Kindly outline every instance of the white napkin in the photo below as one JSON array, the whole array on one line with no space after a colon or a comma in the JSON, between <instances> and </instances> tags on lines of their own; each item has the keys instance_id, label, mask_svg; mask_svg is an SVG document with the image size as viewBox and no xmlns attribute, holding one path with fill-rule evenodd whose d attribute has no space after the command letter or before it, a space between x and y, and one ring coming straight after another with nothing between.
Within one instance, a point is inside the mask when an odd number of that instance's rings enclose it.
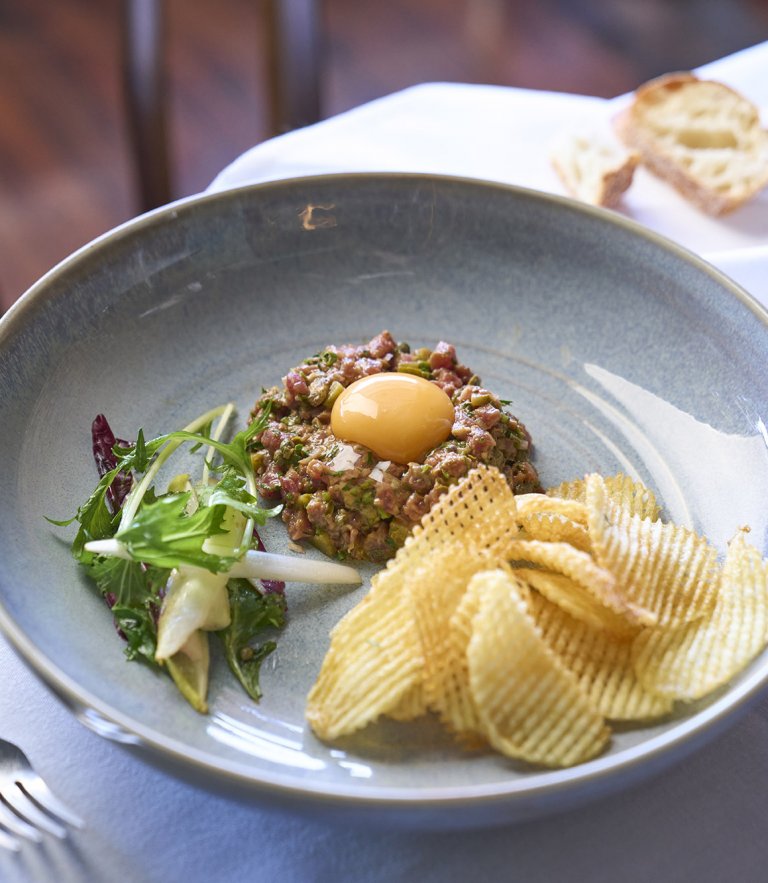
<instances>
[{"instance_id":1,"label":"white napkin","mask_svg":"<svg viewBox=\"0 0 768 883\"><path fill-rule=\"evenodd\" d=\"M314 125L259 144L239 157L215 178L208 190L216 191L258 181L336 172L389 171L421 172L482 178L564 195L563 187L549 164L548 153L553 139L562 131L606 128L628 95L611 100L569 94L481 85L435 83L412 87ZM669 187L641 168L624 200L621 212L705 257L746 286L750 292L768 305L768 190L726 218L711 218L700 212ZM741 91L762 110L763 119L768 121L768 44L762 44L698 69L701 76L719 79Z\"/></svg>"}]
</instances>

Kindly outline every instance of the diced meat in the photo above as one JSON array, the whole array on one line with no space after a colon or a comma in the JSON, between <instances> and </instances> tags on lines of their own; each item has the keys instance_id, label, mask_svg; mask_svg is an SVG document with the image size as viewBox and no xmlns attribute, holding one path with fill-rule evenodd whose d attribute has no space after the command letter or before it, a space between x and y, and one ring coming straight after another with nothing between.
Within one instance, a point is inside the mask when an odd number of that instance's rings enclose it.
<instances>
[{"instance_id":1,"label":"diced meat","mask_svg":"<svg viewBox=\"0 0 768 883\"><path fill-rule=\"evenodd\" d=\"M288 373L284 379L285 386L288 393L294 397L308 394L309 390L306 378L300 373L294 370Z\"/></svg>"},{"instance_id":2,"label":"diced meat","mask_svg":"<svg viewBox=\"0 0 768 883\"><path fill-rule=\"evenodd\" d=\"M391 335L388 331L383 331L369 342L367 348L373 358L377 359L381 359L395 352L397 345Z\"/></svg>"},{"instance_id":3,"label":"diced meat","mask_svg":"<svg viewBox=\"0 0 768 883\"><path fill-rule=\"evenodd\" d=\"M387 330L361 345L331 345L285 374L282 386L267 390L254 405L252 419L269 410L265 428L251 440L259 493L267 499L283 501L282 517L292 541L309 540L331 555L381 561L393 555L409 528L418 523L447 488L480 462L499 467L516 492L540 491L537 473L530 460L530 438L524 426L503 408L497 395L483 388L470 368L458 362L454 346L442 341L431 351L398 344ZM448 392L456 409L450 438L426 454L421 463L379 463L379 458L362 446L338 441L331 432L328 393L335 382L345 387L362 376L400 369L405 364Z\"/></svg>"},{"instance_id":4,"label":"diced meat","mask_svg":"<svg viewBox=\"0 0 768 883\"><path fill-rule=\"evenodd\" d=\"M501 410L490 404L486 404L473 410L473 419L483 428L487 430L491 429L497 424L501 417Z\"/></svg>"},{"instance_id":5,"label":"diced meat","mask_svg":"<svg viewBox=\"0 0 768 883\"><path fill-rule=\"evenodd\" d=\"M431 354L428 363L433 372L437 369L452 369L456 364L456 352L454 346L445 342L441 341L437 345Z\"/></svg>"}]
</instances>

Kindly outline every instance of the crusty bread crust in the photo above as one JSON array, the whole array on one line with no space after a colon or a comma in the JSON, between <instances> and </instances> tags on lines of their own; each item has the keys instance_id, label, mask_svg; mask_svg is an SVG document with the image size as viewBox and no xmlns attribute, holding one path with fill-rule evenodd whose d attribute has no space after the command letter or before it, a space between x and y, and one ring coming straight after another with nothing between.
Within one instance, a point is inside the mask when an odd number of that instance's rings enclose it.
<instances>
[{"instance_id":1,"label":"crusty bread crust","mask_svg":"<svg viewBox=\"0 0 768 883\"><path fill-rule=\"evenodd\" d=\"M566 190L571 196L591 204L612 208L617 207L623 194L630 186L640 158L638 152L626 150L619 144L593 133L587 134L570 133L561 135L550 148L550 160Z\"/></svg>"},{"instance_id":2,"label":"crusty bread crust","mask_svg":"<svg viewBox=\"0 0 768 883\"><path fill-rule=\"evenodd\" d=\"M640 153L644 165L675 188L687 199L710 215L722 215L734 210L753 197L768 184L768 131L762 128L758 110L743 96L725 84L709 80L701 80L689 71L663 75L645 84L636 91L633 102L613 120L615 131L623 142Z\"/></svg>"}]
</instances>

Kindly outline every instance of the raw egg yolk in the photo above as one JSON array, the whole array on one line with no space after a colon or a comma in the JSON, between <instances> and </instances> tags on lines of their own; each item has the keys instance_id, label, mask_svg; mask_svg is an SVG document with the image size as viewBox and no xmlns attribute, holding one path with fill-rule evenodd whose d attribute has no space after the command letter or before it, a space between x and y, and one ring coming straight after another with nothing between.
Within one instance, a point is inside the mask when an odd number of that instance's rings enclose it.
<instances>
[{"instance_id":1,"label":"raw egg yolk","mask_svg":"<svg viewBox=\"0 0 768 883\"><path fill-rule=\"evenodd\" d=\"M369 375L354 382L341 393L334 403L331 415L331 429L336 437L345 441L360 444L370 449L382 459L404 464L420 461L426 453L449 437L454 420L454 408L448 395L437 385L423 378L409 374L392 372Z\"/></svg>"}]
</instances>

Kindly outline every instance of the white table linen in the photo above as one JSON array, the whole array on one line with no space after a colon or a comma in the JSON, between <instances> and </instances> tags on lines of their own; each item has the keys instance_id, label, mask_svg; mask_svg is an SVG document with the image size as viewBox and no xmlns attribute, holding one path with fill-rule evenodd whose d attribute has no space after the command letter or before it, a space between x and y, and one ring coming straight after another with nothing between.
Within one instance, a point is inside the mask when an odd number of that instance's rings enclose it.
<instances>
[{"instance_id":1,"label":"white table linen","mask_svg":"<svg viewBox=\"0 0 768 883\"><path fill-rule=\"evenodd\" d=\"M387 96L310 127L275 138L244 153L218 175L208 189L212 192L254 182L306 175L346 172L419 172L480 178L561 194L565 192L548 159L550 144L563 131L606 131L612 118L629 98L623 95L611 100L569 94L469 84L428 83ZM621 207L622 213L716 263L737 281L749 280L753 294L768 301L768 271L761 276L752 270L758 261L768 269L768 189L726 218L712 218L702 213L643 168L639 169ZM768 126L768 44L762 44L698 69L701 76L717 78L742 91L760 108L764 124Z\"/></svg>"},{"instance_id":2,"label":"white table linen","mask_svg":"<svg viewBox=\"0 0 768 883\"><path fill-rule=\"evenodd\" d=\"M47 691L0 636L0 735L21 745L56 792L85 818L86 827L62 842L47 838L42 846L25 846L19 854L0 852L0 879L3 883L109 881L140 883L216 881L449 881L481 880L548 881L761 881L768 876L768 697L720 737L669 771L637 787L553 817L504 828L455 834L342 828L213 795L176 780L87 729ZM212 191L254 181L338 171L419 171L487 178L562 193L546 159L546 146L555 131L572 125L604 126L624 97L613 100L485 86L426 84L389 96L329 120L253 148L216 176ZM768 304L768 192L731 217L719 220L703 217L662 184L641 171L627 197L624 212L704 256L742 282L751 293ZM768 43L702 68L704 75L720 78L747 93L768 114Z\"/></svg>"}]
</instances>

